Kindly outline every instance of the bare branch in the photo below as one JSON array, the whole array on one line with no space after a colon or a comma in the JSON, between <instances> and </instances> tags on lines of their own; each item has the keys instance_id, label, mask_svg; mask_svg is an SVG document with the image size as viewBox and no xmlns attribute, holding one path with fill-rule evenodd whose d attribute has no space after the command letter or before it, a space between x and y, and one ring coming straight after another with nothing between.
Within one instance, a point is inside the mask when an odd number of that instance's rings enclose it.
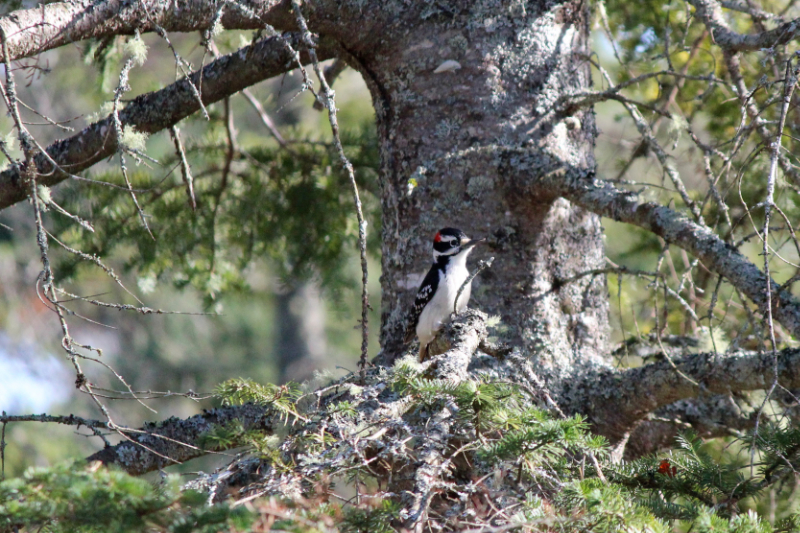
<instances>
[{"instance_id":1,"label":"bare branch","mask_svg":"<svg viewBox=\"0 0 800 533\"><path fill-rule=\"evenodd\" d=\"M265 39L212 62L202 70L202 99L206 105L219 101L249 86L292 69L294 58L285 47L284 39L295 41L300 38L292 35ZM89 126L74 136L55 142L46 149L47 156L40 153L34 158L39 171L37 183L48 186L56 185L70 176L67 172L76 173L86 169L115 153L118 147L114 129L114 119L110 116ZM201 71L196 71L189 79L185 78L161 90L139 96L118 113L123 126L131 126L137 131L150 134L166 129L199 110L200 106L192 89L192 85L198 86L201 75ZM26 198L29 192L22 180L19 169L14 167L0 174L0 210ZM318 59L323 60L333 57L333 51L322 44L317 50ZM62 169L56 168L48 161L48 157L55 161ZM308 62L307 56L302 55L302 62Z\"/></svg>"},{"instance_id":2,"label":"bare branch","mask_svg":"<svg viewBox=\"0 0 800 533\"><path fill-rule=\"evenodd\" d=\"M320 66L316 50L317 46L309 30L298 0L292 0L292 6L297 18L297 22L302 32L302 42L306 48L321 86L321 95L316 98L323 103L327 109L335 147L343 170L347 173L352 189L358 225L358 242L360 253L362 276L362 302L361 325L362 336L360 366L362 383L366 378L366 368L368 356L368 311L369 307L368 288L368 270L366 246L366 239L367 223L364 217L360 198L353 167L346 155L340 139L337 111L334 99L334 93L327 81L325 75ZM306 76L306 84L310 86Z\"/></svg>"},{"instance_id":3,"label":"bare branch","mask_svg":"<svg viewBox=\"0 0 800 533\"><path fill-rule=\"evenodd\" d=\"M722 13L722 6L715 0L688 0L697 9L697 15L711 32L712 38L717 45L729 51L757 51L763 49L785 44L795 39L800 33L800 19L796 19L781 25L773 30L765 31L756 34L744 35L730 29Z\"/></svg>"},{"instance_id":4,"label":"bare branch","mask_svg":"<svg viewBox=\"0 0 800 533\"><path fill-rule=\"evenodd\" d=\"M196 210L196 200L193 185L193 178L180 135L180 131L177 126L171 126L169 129L178 156L180 160L181 166L182 178L186 187L190 205L193 211Z\"/></svg>"},{"instance_id":5,"label":"bare branch","mask_svg":"<svg viewBox=\"0 0 800 533\"><path fill-rule=\"evenodd\" d=\"M193 32L209 28L217 18L218 2L207 0L190 0L179 2L165 2L157 0L142 0L138 2L123 0L111 0L100 2L82 0L75 2L50 3L27 10L18 10L0 19L0 25L8 37L8 47L11 60L16 60L31 56L72 43L92 38L100 38L118 35L133 35L137 30L143 33L157 31L159 27L165 31ZM292 18L284 2L273 0L250 3L251 13L238 9L225 9L220 23L227 29L262 29L266 23L281 28L292 27Z\"/></svg>"},{"instance_id":6,"label":"bare branch","mask_svg":"<svg viewBox=\"0 0 800 533\"><path fill-rule=\"evenodd\" d=\"M266 112L261 104L255 96L254 96L249 90L245 89L241 92L246 99L256 111L264 125L282 148L287 148L287 143L275 125L271 118ZM315 106L317 101L315 99Z\"/></svg>"},{"instance_id":7,"label":"bare branch","mask_svg":"<svg viewBox=\"0 0 800 533\"><path fill-rule=\"evenodd\" d=\"M223 426L234 421L240 422L245 430L259 430L268 434L273 431L275 422L268 407L246 404L247 405L212 409L187 419L171 418L157 424L148 424L128 440L117 445L105 448L87 458L88 461L100 461L106 464L117 464L131 474L138 475L168 466L176 462L180 463L210 453L195 446L201 437L215 426Z\"/></svg>"},{"instance_id":8,"label":"bare branch","mask_svg":"<svg viewBox=\"0 0 800 533\"><path fill-rule=\"evenodd\" d=\"M552 181L552 186L560 191L561 195L588 210L614 220L635 225L656 234L669 243L673 243L697 257L706 268L721 275L751 300L764 312L771 300L773 317L795 335L800 335L800 304L788 291L777 291L779 285L772 281L769 286L773 288L769 300L765 288L767 283L765 274L739 252L706 227L693 222L677 211L651 202L639 203L635 194L617 189L607 183L596 180L592 182L583 179L569 180L559 180L553 175L544 181Z\"/></svg>"},{"instance_id":9,"label":"bare branch","mask_svg":"<svg viewBox=\"0 0 800 533\"><path fill-rule=\"evenodd\" d=\"M773 354L742 351L728 354L706 353L689 355L672 360L682 374L689 376L701 386L694 385L677 373L669 362L664 361L622 371L608 370L593 374L576 385L572 395L568 394L573 400L575 412L585 411L596 429L615 443L637 426L639 422L658 409L681 400L694 398L705 395L726 395L733 391L765 390L769 388L773 379ZM787 349L777 353L777 366L780 384L789 389L800 388L800 349Z\"/></svg>"}]
</instances>

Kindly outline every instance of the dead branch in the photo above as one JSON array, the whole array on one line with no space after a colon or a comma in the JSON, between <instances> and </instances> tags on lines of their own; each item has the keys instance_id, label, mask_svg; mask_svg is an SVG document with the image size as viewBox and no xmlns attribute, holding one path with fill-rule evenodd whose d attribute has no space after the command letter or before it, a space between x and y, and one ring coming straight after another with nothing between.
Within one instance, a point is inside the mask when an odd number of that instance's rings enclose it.
<instances>
[{"instance_id":1,"label":"dead branch","mask_svg":"<svg viewBox=\"0 0 800 533\"><path fill-rule=\"evenodd\" d=\"M640 227L659 236L669 243L675 244L698 258L706 268L725 277L729 283L742 292L764 312L771 301L773 317L795 335L800 335L800 304L788 291L777 291L779 285L772 281L769 286L773 288L769 299L766 293L767 279L764 273L737 250L725 242L708 228L692 221L682 214L667 207L650 202L640 203L634 193L617 189L605 182L581 179L565 180L553 175L543 180L555 188L566 198L580 206L599 215Z\"/></svg>"},{"instance_id":2,"label":"dead branch","mask_svg":"<svg viewBox=\"0 0 800 533\"><path fill-rule=\"evenodd\" d=\"M18 60L83 40L119 35L133 35L137 30L143 33L157 31L158 26L166 31L189 32L204 30L210 27L217 18L217 2L205 0L193 0L178 2L109 0L102 2L91 2L87 1L51 3L26 10L17 10L0 19L0 25L8 37L8 47L11 60ZM248 3L252 8L248 11L232 8L225 9L220 21L226 29L255 30L262 29L265 24L281 27L291 26L292 17L284 2L265 1L257 3Z\"/></svg>"}]
</instances>

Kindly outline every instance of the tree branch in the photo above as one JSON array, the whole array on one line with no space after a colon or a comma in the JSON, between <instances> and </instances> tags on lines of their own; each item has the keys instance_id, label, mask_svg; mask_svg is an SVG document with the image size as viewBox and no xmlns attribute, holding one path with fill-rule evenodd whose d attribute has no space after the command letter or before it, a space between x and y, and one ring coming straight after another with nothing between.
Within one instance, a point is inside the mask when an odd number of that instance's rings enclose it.
<instances>
[{"instance_id":1,"label":"tree branch","mask_svg":"<svg viewBox=\"0 0 800 533\"><path fill-rule=\"evenodd\" d=\"M173 417L157 424L146 424L139 433L121 429L130 439L114 446L107 447L88 457L86 461L100 461L105 464L116 464L132 475L138 475L208 454L209 451L197 447L199 438L216 426L223 426L234 421L241 423L245 431L254 430L272 433L275 422L268 407L251 404L246 405L212 409L187 419L180 419Z\"/></svg>"},{"instance_id":2,"label":"tree branch","mask_svg":"<svg viewBox=\"0 0 800 533\"><path fill-rule=\"evenodd\" d=\"M638 203L635 193L619 190L605 182L564 178L553 174L544 179L547 185L560 190L561 195L580 206L599 215L643 228L663 238L666 242L675 244L698 258L708 269L721 275L749 298L764 312L771 301L773 317L795 336L800 336L800 305L788 291L777 291L780 285L771 280L769 285L772 289L771 299L766 296L767 276L735 248L727 244L709 229L690 220L682 214L667 207L650 202Z\"/></svg>"},{"instance_id":3,"label":"tree branch","mask_svg":"<svg viewBox=\"0 0 800 533\"><path fill-rule=\"evenodd\" d=\"M711 33L713 41L722 48L731 51L755 51L785 44L795 39L800 33L800 19L795 19L771 30L749 35L740 34L730 29L722 13L722 6L715 0L688 0L696 8L698 17L702 20Z\"/></svg>"},{"instance_id":4,"label":"tree branch","mask_svg":"<svg viewBox=\"0 0 800 533\"><path fill-rule=\"evenodd\" d=\"M280 37L271 37L222 57L202 69L202 84L200 84L201 71L194 72L189 79L185 78L161 90L139 96L118 113L123 126L132 126L135 130L151 134L170 127L199 110L200 105L191 86L202 87L202 100L205 105L211 104L254 84L289 71L295 66L294 59L285 44L284 38L296 43L299 37L291 35ZM54 168L45 155L40 153L35 159L39 172L37 183L48 186L52 186L114 154L117 149L117 139L114 133L113 117L110 116L89 126L77 134L54 143L45 150L60 168ZM27 198L28 192L17 168L11 168L0 174L0 210ZM332 48L320 45L317 51L320 61L333 57ZM301 61L308 62L307 56L301 53Z\"/></svg>"},{"instance_id":5,"label":"tree branch","mask_svg":"<svg viewBox=\"0 0 800 533\"><path fill-rule=\"evenodd\" d=\"M664 361L629 370L619 371L609 369L594 373L576 384L572 392L567 392L575 412L584 412L597 430L614 442L619 441L651 413L663 407L679 401L705 395L726 395L733 391L763 390L770 387L773 379L775 358L771 352L762 354L743 351L729 354L711 353L695 354L672 360L679 372L668 361ZM786 349L778 353L777 361L779 381L786 388L795 389L800 387L800 349ZM685 375L698 383L699 387L685 378Z\"/></svg>"},{"instance_id":6,"label":"tree branch","mask_svg":"<svg viewBox=\"0 0 800 533\"><path fill-rule=\"evenodd\" d=\"M708 397L683 400L657 410L647 419L634 429L626 446L624 457L630 460L673 446L679 433L689 428L700 437L705 439L737 434L755 427L757 411L743 411L730 395L716 395Z\"/></svg>"},{"instance_id":7,"label":"tree branch","mask_svg":"<svg viewBox=\"0 0 800 533\"><path fill-rule=\"evenodd\" d=\"M159 0L106 0L101 2L83 0L70 2L52 3L25 10L17 10L0 19L0 25L8 37L8 48L11 61L31 56L72 43L92 38L100 38L118 35L133 35L136 30L142 33L156 31L156 25L167 31L189 32L208 29L215 21L219 7L216 2L208 0L184 0L180 2L166 2ZM287 3L280 0L262 0L258 2L247 2L247 7L231 2L224 10L220 21L225 29L263 29L267 24L285 29L295 27Z\"/></svg>"}]
</instances>

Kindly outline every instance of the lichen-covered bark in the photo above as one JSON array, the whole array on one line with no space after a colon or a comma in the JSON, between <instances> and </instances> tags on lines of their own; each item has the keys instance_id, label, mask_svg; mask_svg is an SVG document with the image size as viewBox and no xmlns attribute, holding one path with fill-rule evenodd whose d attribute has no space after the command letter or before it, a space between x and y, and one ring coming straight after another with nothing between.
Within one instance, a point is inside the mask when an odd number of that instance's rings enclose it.
<instances>
[{"instance_id":1,"label":"lichen-covered bark","mask_svg":"<svg viewBox=\"0 0 800 533\"><path fill-rule=\"evenodd\" d=\"M624 371L600 370L588 378L568 383L563 397L571 399L571 404L563 405L568 412L584 412L597 430L614 442L620 441L651 413L681 400L729 394L733 391L739 392L769 389L776 375L780 386L790 390L800 388L800 349L786 349L774 355L770 353L740 352L721 354L706 353L689 355L673 361L663 361Z\"/></svg>"},{"instance_id":2,"label":"lichen-covered bark","mask_svg":"<svg viewBox=\"0 0 800 533\"><path fill-rule=\"evenodd\" d=\"M664 206L650 202L639 202L635 194L617 189L610 184L585 180L558 179L545 181L549 187L560 189L562 194L577 204L609 218L641 227L663 238L666 242L677 245L701 260L708 269L721 275L732 285L743 293L764 312L771 304L773 317L795 336L800 335L800 302L787 290L779 290L780 285L770 279L771 294L767 295L767 276L735 248L727 244L707 227L695 223L682 214Z\"/></svg>"},{"instance_id":3,"label":"lichen-covered bark","mask_svg":"<svg viewBox=\"0 0 800 533\"><path fill-rule=\"evenodd\" d=\"M672 443L677 430L690 424L700 435L717 436L734 429L747 429L754 423L753 413L743 413L730 398L730 392L769 389L777 372L778 383L787 390L800 389L800 349L785 349L774 358L771 353L739 352L725 354L701 353L630 369L619 370L604 368L586 371L583 378L566 382L557 406L548 391L535 372L534 366L515 354L489 356L487 348L486 315L470 309L442 330L435 349L444 351L425 362L421 370L423 376L454 385L482 376L506 381L514 373L531 400L560 413L580 413L586 416L594 431L616 444L632 435L626 454L632 459ZM445 402L435 409L408 418L408 408L416 399L386 390L386 370L372 369L365 384L353 387L354 375L344 377L298 409L306 417L292 427L294 432L319 431L319 426L338 432L336 411L326 410L328 402L349 401L364 417L354 429L356 437L351 443L362 457L379 440L392 458L391 492L402 494L415 521L422 515L444 471L455 467L444 456L456 443L448 439L448 429L459 409L454 402ZM100 451L88 459L117 465L137 475L169 465L173 460L182 462L207 453L197 446L200 437L214 426L237 420L246 428L272 433L277 422L269 407L247 405L211 410L186 420L173 418L134 433L125 431L133 439ZM398 429L415 435L411 451L418 461L408 461L406 441L397 437ZM326 453L338 464L348 463L340 449L333 445ZM368 426L374 435L364 439L363 428ZM654 413L660 420L648 419Z\"/></svg>"},{"instance_id":4,"label":"lichen-covered bark","mask_svg":"<svg viewBox=\"0 0 800 533\"><path fill-rule=\"evenodd\" d=\"M758 410L744 410L730 393L722 395L702 395L696 398L681 400L655 411L650 418L644 420L632 430L628 443L624 451L626 458L632 459L655 453L663 449L673 446L677 437L689 429L703 439L734 435L739 436L755 427L758 416Z\"/></svg>"},{"instance_id":5,"label":"lichen-covered bark","mask_svg":"<svg viewBox=\"0 0 800 533\"><path fill-rule=\"evenodd\" d=\"M15 11L11 15L0 18L0 26L8 37L8 47L10 58L15 61L72 43L92 38L103 38L116 35L132 35L136 31L144 33L158 30L188 32L208 29L217 18L220 7L217 3L209 0L140 0L133 2L126 0L108 0L100 2L93 0L74 0L65 2L55 2L29 9ZM260 0L222 10L219 20L224 27L230 29L262 29L265 23L279 25L289 23L292 19L285 2L278 0Z\"/></svg>"},{"instance_id":6,"label":"lichen-covered bark","mask_svg":"<svg viewBox=\"0 0 800 533\"><path fill-rule=\"evenodd\" d=\"M223 426L235 422L246 430L261 431L267 434L271 434L276 423L269 408L252 404L248 405L211 409L187 419L170 418L157 424L149 424L137 431L120 430L128 439L117 445L107 447L88 457L86 461L100 461L106 464L115 464L134 475L138 475L205 455L212 451L199 447L200 438L217 426Z\"/></svg>"},{"instance_id":7,"label":"lichen-covered bark","mask_svg":"<svg viewBox=\"0 0 800 533\"><path fill-rule=\"evenodd\" d=\"M729 51L753 51L765 49L788 43L797 38L800 28L800 18L782 24L774 29L753 34L739 34L730 28L723 15L720 3L715 0L690 0L691 4L695 7L697 15L709 29L714 40L714 44Z\"/></svg>"},{"instance_id":8,"label":"lichen-covered bark","mask_svg":"<svg viewBox=\"0 0 800 533\"><path fill-rule=\"evenodd\" d=\"M474 282L473 305L500 318L503 336L536 361L537 368L548 378L559 380L571 374L577 366L601 365L607 338L607 295L603 277L587 277L562 288L557 280L603 266L602 230L597 216L556 197L552 190L537 187L531 173L545 173L559 167L589 170L595 166L592 153L595 130L591 111L568 117L557 113L554 103L566 92L582 90L590 85L589 66L580 57L586 51L587 15L581 2L538 2L516 3L484 1L469 5L449 3L453 11L421 12L403 19L411 21L393 28L369 48L352 49L351 63L361 70L372 92L377 113L382 152L383 234L382 305L383 327L381 335L383 361L390 361L403 350L401 340L407 311L421 277L430 264L430 237L443 226L459 227L472 237L487 237L490 245L473 253L475 260L492 255L496 263ZM502 157L503 148L525 151L525 158Z\"/></svg>"}]
</instances>

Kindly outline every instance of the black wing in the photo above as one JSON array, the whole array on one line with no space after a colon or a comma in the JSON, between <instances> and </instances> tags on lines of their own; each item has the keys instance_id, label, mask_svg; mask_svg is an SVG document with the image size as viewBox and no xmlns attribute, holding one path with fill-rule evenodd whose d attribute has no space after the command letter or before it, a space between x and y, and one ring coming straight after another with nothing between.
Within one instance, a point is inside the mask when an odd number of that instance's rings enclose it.
<instances>
[{"instance_id":1,"label":"black wing","mask_svg":"<svg viewBox=\"0 0 800 533\"><path fill-rule=\"evenodd\" d=\"M404 342L408 343L412 341L416 333L416 328L421 314L426 305L431 301L437 289L440 277L440 271L435 263L428 272L420 286L415 299L414 305L408 316L407 328L405 335Z\"/></svg>"}]
</instances>

